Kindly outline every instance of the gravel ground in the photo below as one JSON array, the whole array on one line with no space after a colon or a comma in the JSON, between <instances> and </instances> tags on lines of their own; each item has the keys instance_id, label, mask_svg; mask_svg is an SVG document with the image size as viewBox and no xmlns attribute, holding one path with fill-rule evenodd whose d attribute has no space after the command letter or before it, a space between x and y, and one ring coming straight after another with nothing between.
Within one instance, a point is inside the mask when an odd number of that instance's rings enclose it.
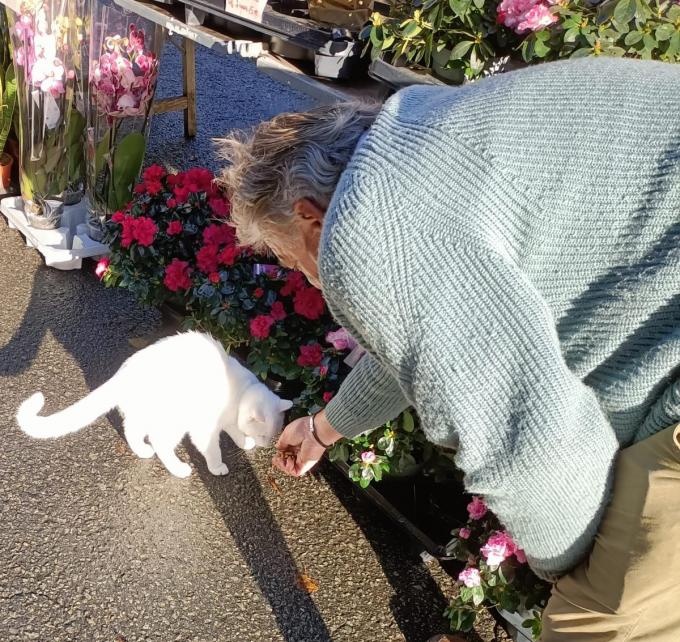
<instances>
[{"instance_id":1,"label":"gravel ground","mask_svg":"<svg viewBox=\"0 0 680 642\"><path fill-rule=\"evenodd\" d=\"M20 235L0 221L0 460L0 637L2 641L134 642L139 640L203 642L316 641L421 642L446 627L441 614L454 586L437 565L424 565L398 529L356 498L348 482L327 469L319 479L291 480L272 475L267 451L248 457L225 440L224 455L232 470L226 478L213 478L190 446L181 456L194 463L194 474L187 480L172 479L158 462L134 458L118 433L121 423L115 412L84 431L53 441L30 440L16 429L13 416L20 401L39 389L46 394L48 412L72 403L109 377L131 352L128 340L159 330L159 314L139 308L126 292L106 290L93 278L91 265L81 272L60 272L44 267L38 253L25 247ZM249 125L284 109L303 109L311 101L256 73L252 63L234 57L226 59L198 49L199 137L186 143L179 114L160 115L154 123L148 159L175 167L218 164L209 140L232 128ZM173 94L180 83L179 56L170 48L162 66L161 95ZM488 620L468 639L489 642L495 638ZM299 573L305 573L319 585L312 595L298 587Z\"/></svg>"}]
</instances>

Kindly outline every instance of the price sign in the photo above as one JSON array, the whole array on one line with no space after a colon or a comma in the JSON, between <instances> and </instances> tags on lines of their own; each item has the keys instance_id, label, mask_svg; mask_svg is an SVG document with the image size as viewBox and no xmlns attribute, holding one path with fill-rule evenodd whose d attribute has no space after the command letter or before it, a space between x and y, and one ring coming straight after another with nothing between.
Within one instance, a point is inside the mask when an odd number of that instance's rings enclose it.
<instances>
[{"instance_id":1,"label":"price sign","mask_svg":"<svg viewBox=\"0 0 680 642\"><path fill-rule=\"evenodd\" d=\"M225 7L225 11L230 14L248 19L254 22L261 23L264 10L268 0L226 0Z\"/></svg>"}]
</instances>

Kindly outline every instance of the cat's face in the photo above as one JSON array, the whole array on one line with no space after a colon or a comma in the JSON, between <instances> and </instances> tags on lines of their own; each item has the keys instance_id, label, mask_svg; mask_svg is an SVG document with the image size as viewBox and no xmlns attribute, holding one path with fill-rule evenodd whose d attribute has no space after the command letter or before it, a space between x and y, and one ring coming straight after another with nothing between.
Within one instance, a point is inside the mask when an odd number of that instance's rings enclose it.
<instances>
[{"instance_id":1,"label":"cat's face","mask_svg":"<svg viewBox=\"0 0 680 642\"><path fill-rule=\"evenodd\" d=\"M241 398L239 406L238 427L241 432L247 436L251 437L254 442L254 446L268 447L282 430L284 419L284 413L292 407L292 401L286 400L280 398L263 385L259 385L248 388Z\"/></svg>"}]
</instances>

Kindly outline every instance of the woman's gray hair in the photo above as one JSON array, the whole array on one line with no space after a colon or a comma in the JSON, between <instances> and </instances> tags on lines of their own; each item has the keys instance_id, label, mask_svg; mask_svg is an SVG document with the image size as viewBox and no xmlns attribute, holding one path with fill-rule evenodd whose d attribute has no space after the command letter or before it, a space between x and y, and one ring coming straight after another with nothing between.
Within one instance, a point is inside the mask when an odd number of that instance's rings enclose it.
<instances>
[{"instance_id":1,"label":"woman's gray hair","mask_svg":"<svg viewBox=\"0 0 680 642\"><path fill-rule=\"evenodd\" d=\"M324 206L328 203L361 135L371 126L379 110L379 104L356 103L328 104L303 113L284 113L258 125L250 132L237 132L218 142L221 154L229 163L216 181L226 190L231 202L231 216L240 243L260 251L267 250L265 238L272 234L285 234L285 225L292 215L294 202L306 197Z\"/></svg>"}]
</instances>

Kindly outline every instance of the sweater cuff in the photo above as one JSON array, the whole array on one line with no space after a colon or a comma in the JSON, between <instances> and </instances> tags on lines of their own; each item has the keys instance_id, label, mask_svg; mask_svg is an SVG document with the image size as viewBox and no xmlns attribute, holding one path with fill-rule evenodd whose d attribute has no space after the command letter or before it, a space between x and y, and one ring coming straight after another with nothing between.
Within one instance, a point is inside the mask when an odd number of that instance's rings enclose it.
<instances>
[{"instance_id":1,"label":"sweater cuff","mask_svg":"<svg viewBox=\"0 0 680 642\"><path fill-rule=\"evenodd\" d=\"M363 433L374 429L395 418L410 405L404 396L398 383L372 356L367 354L350 373L344 381L335 397L331 400L326 408L326 417L333 428L347 438L352 439Z\"/></svg>"}]
</instances>

